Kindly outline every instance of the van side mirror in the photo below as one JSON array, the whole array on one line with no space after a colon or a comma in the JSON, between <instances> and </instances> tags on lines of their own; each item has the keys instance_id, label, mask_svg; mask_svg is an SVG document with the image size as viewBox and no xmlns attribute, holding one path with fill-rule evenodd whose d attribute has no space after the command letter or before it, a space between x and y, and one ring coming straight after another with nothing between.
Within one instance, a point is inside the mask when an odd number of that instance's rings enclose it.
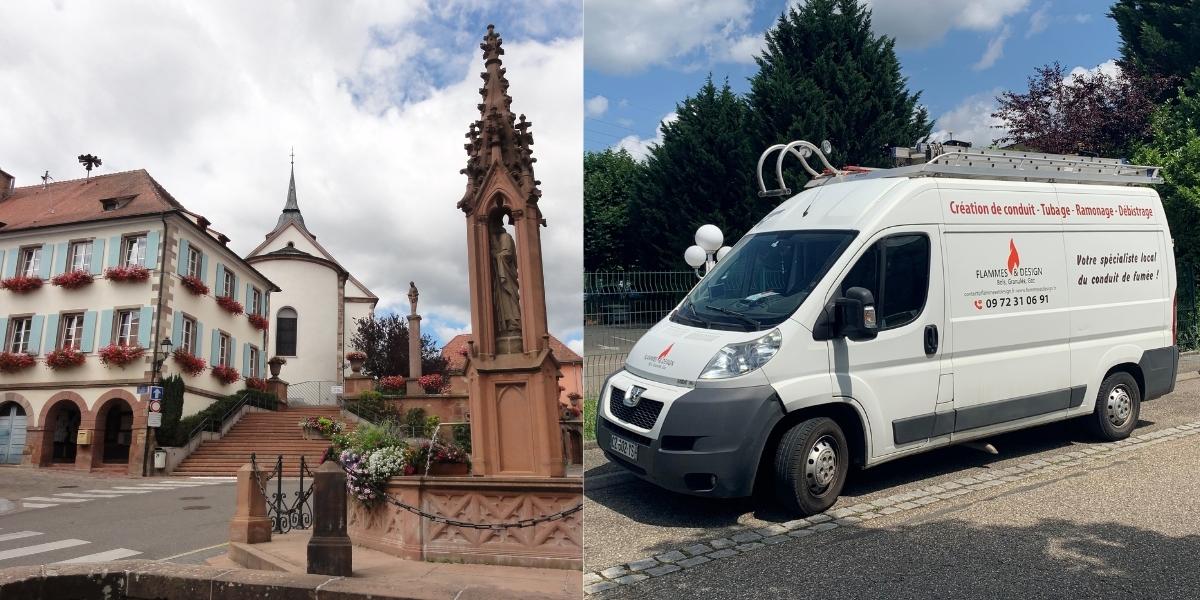
<instances>
[{"instance_id":1,"label":"van side mirror","mask_svg":"<svg viewBox=\"0 0 1200 600\"><path fill-rule=\"evenodd\" d=\"M854 341L862 341L874 339L877 335L878 328L875 301L872 293L867 289L860 287L852 287L846 291L845 296L835 301L836 315L835 333L840 337L845 337Z\"/></svg>"}]
</instances>

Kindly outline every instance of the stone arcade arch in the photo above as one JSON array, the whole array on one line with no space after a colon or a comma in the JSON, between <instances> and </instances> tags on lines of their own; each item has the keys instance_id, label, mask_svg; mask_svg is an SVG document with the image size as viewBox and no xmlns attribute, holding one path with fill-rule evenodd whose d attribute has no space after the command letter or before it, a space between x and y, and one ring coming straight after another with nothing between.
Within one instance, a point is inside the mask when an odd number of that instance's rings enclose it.
<instances>
[{"instance_id":1,"label":"stone arcade arch","mask_svg":"<svg viewBox=\"0 0 1200 600\"><path fill-rule=\"evenodd\" d=\"M29 438L28 442L33 448L32 463L43 467L55 464L73 464L86 466L90 464L90 448L76 446L77 434L82 429L90 429L92 416L83 398L75 392L62 391L51 397L44 405L37 421L37 427L28 429Z\"/></svg>"}]
</instances>

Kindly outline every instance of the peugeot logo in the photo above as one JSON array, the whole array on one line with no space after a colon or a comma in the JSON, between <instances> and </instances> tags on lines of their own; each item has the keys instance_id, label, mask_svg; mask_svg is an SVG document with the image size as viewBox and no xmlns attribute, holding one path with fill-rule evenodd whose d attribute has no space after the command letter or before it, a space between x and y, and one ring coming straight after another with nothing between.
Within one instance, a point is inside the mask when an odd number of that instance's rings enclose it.
<instances>
[{"instance_id":1,"label":"peugeot logo","mask_svg":"<svg viewBox=\"0 0 1200 600\"><path fill-rule=\"evenodd\" d=\"M625 396L622 401L625 406L631 408L635 407L639 404L642 394L646 391L645 388L637 386L632 386L628 393Z\"/></svg>"}]
</instances>

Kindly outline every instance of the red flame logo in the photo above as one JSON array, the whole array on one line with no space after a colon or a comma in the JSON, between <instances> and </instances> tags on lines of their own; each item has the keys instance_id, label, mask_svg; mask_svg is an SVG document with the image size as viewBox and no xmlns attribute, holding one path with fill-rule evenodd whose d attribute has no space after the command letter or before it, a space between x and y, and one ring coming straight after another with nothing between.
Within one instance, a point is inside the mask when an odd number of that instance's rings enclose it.
<instances>
[{"instance_id":1,"label":"red flame logo","mask_svg":"<svg viewBox=\"0 0 1200 600\"><path fill-rule=\"evenodd\" d=\"M672 343L658 355L658 360L662 360L665 359L672 349L674 344Z\"/></svg>"},{"instance_id":2,"label":"red flame logo","mask_svg":"<svg viewBox=\"0 0 1200 600\"><path fill-rule=\"evenodd\" d=\"M1020 264L1019 254L1014 242L1010 237L1010 253L1007 262L1007 266L1010 273L1015 273L1016 268L1018 268Z\"/></svg>"}]
</instances>

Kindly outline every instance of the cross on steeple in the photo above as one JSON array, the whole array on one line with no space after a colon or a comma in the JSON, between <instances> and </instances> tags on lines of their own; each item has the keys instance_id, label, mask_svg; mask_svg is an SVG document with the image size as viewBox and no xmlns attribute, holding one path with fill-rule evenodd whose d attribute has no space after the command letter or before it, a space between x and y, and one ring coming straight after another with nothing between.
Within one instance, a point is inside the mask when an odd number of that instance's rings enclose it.
<instances>
[{"instance_id":1,"label":"cross on steeple","mask_svg":"<svg viewBox=\"0 0 1200 600\"><path fill-rule=\"evenodd\" d=\"M294 222L302 229L307 230L305 226L304 220L299 208L297 198L294 171L294 146L290 153L291 170L287 197L285 205L277 223L276 230L280 229L290 222Z\"/></svg>"}]
</instances>

